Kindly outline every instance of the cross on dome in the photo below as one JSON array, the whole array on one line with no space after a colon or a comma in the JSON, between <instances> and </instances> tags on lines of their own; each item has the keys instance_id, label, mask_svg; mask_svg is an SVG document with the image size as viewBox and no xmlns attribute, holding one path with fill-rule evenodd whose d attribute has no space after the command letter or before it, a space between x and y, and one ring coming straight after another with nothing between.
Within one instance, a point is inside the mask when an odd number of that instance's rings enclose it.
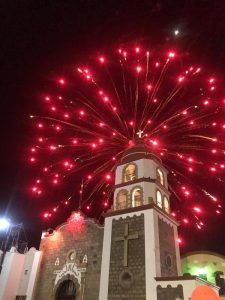
<instances>
[{"instance_id":1,"label":"cross on dome","mask_svg":"<svg viewBox=\"0 0 225 300\"><path fill-rule=\"evenodd\" d=\"M140 130L135 134L137 134L139 138L141 138L144 131Z\"/></svg>"}]
</instances>

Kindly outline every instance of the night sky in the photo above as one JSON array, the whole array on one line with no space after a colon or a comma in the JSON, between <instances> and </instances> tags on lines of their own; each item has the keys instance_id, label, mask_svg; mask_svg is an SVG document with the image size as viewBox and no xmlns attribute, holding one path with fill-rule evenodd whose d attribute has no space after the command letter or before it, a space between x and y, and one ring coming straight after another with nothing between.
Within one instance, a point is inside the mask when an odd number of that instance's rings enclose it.
<instances>
[{"instance_id":1,"label":"night sky","mask_svg":"<svg viewBox=\"0 0 225 300\"><path fill-rule=\"evenodd\" d=\"M147 43L151 45L174 45L186 53L190 53L200 63L224 79L225 61L225 2L220 0L214 1L189 0L183 1L170 0L160 1L141 0L119 1L86 0L40 1L36 0L22 1L13 1L1 3L0 33L1 39L0 55L1 69L0 75L1 83L1 146L0 150L1 164L0 213L7 216L16 223L23 222L29 239L29 246L38 246L40 237L41 229L49 227L40 217L41 208L38 204L38 200L32 198L28 190L27 183L32 175L32 171L26 159L27 151L32 139L32 130L29 115L38 110L38 103L43 91L56 74L62 74L66 70L79 61L81 56L110 48L116 48L122 43ZM199 250L210 250L225 254L225 239L224 234L225 222L224 215L220 219L211 221L207 229L201 232L186 232L186 243L181 252ZM55 220L55 224L65 221L69 214L69 209L67 213ZM177 27L181 33L174 37L174 31Z\"/></svg>"}]
</instances>

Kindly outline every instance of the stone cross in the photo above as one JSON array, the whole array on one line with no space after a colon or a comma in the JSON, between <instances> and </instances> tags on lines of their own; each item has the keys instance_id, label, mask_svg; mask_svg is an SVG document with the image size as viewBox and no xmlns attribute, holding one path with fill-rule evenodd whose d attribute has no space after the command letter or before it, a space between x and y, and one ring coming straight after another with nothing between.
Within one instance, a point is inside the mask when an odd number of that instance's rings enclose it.
<instances>
[{"instance_id":1,"label":"stone cross","mask_svg":"<svg viewBox=\"0 0 225 300\"><path fill-rule=\"evenodd\" d=\"M137 134L139 138L141 138L143 133L143 132L144 131L140 130L135 134Z\"/></svg>"},{"instance_id":2,"label":"stone cross","mask_svg":"<svg viewBox=\"0 0 225 300\"><path fill-rule=\"evenodd\" d=\"M118 237L114 240L118 242L119 241L124 241L124 251L123 266L126 267L128 266L128 246L129 240L139 239L138 238L138 233L137 233L130 235L129 234L129 224L127 223L126 222L125 227L124 236L122 237Z\"/></svg>"}]
</instances>

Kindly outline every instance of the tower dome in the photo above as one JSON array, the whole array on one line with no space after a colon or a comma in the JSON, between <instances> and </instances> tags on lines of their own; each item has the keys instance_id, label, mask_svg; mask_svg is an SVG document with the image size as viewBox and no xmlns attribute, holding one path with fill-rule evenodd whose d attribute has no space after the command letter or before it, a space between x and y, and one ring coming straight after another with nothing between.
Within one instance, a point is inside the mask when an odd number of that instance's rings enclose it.
<instances>
[{"instance_id":1,"label":"tower dome","mask_svg":"<svg viewBox=\"0 0 225 300\"><path fill-rule=\"evenodd\" d=\"M162 163L161 159L147 146L144 140L140 138L136 138L133 142L132 146L131 146L124 152L119 164L125 164L136 160L143 159L151 159L156 160L161 163Z\"/></svg>"}]
</instances>

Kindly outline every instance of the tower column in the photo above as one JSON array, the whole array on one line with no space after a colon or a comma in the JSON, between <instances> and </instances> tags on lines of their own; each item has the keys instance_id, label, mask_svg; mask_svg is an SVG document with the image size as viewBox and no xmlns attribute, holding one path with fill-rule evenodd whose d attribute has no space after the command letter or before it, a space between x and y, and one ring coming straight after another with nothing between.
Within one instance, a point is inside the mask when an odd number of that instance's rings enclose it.
<instances>
[{"instance_id":1,"label":"tower column","mask_svg":"<svg viewBox=\"0 0 225 300\"><path fill-rule=\"evenodd\" d=\"M104 300L108 299L108 294L109 274L110 259L111 249L111 245L112 225L112 219L110 218L106 218L105 221L104 231L103 246L102 257L101 270L100 285L99 300Z\"/></svg>"},{"instance_id":2,"label":"tower column","mask_svg":"<svg viewBox=\"0 0 225 300\"><path fill-rule=\"evenodd\" d=\"M146 274L146 300L150 300L157 299L156 296L155 282L154 277L156 276L157 272L157 261L156 257L158 250L157 252L156 246L154 242L152 242L156 240L155 231L154 227L152 225L154 222L154 217L152 213L146 210L145 215L144 221L145 231L145 262L146 266L145 270ZM154 255L151 254L156 254Z\"/></svg>"}]
</instances>

